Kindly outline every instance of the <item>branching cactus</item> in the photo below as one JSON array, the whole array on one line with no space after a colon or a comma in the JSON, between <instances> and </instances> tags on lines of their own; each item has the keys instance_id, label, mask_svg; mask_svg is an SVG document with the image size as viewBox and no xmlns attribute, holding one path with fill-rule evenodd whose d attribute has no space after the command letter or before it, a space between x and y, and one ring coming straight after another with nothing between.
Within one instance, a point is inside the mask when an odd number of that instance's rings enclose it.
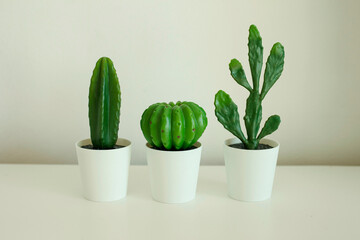
<instances>
[{"instance_id":1,"label":"branching cactus","mask_svg":"<svg viewBox=\"0 0 360 240\"><path fill-rule=\"evenodd\" d=\"M263 85L260 92L259 83L263 61L263 52L262 39L256 25L251 25L249 30L248 47L248 54L253 86L251 87L247 80L244 70L240 62L236 59L232 59L229 65L231 75L236 82L248 90L250 94L246 102L246 109L244 119L246 129L248 137L246 138L243 133L240 126L238 108L227 93L221 90L215 95L215 114L218 120L225 128L242 141L246 149L257 149L261 139L277 130L280 123L280 117L276 115L269 117L259 134L260 125L262 118L262 102L269 90L279 78L283 70L284 62L284 47L279 43L275 43L272 48L266 63Z\"/></svg>"},{"instance_id":2,"label":"branching cactus","mask_svg":"<svg viewBox=\"0 0 360 240\"><path fill-rule=\"evenodd\" d=\"M112 61L106 57L102 57L97 61L91 80L89 92L89 121L90 125L91 139L94 149L112 149L116 143L118 136L119 123L121 99L120 87L117 75Z\"/></svg>"},{"instance_id":3,"label":"branching cactus","mask_svg":"<svg viewBox=\"0 0 360 240\"><path fill-rule=\"evenodd\" d=\"M173 102L168 103L157 103L150 106L143 113L140 124L144 136L149 144L159 149L172 150L185 150L191 148L202 135L207 125L207 119L205 111L198 105L192 102L182 102L178 101L175 105Z\"/></svg>"}]
</instances>

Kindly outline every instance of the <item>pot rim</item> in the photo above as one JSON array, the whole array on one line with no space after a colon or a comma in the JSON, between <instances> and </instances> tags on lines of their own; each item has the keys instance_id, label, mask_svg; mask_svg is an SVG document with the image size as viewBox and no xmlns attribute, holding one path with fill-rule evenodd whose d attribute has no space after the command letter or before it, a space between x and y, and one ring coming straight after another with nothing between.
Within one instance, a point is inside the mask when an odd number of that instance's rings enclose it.
<instances>
[{"instance_id":1,"label":"pot rim","mask_svg":"<svg viewBox=\"0 0 360 240\"><path fill-rule=\"evenodd\" d=\"M251 152L255 152L262 151L260 152L272 151L280 147L280 143L277 141L272 139L266 138L261 139L260 142L261 143L270 145L273 148L265 149L255 149L257 150L249 149L243 149L235 148L228 146L231 144L237 143L241 143L241 140L235 137L234 138L230 138L225 140L224 143L224 147L238 151Z\"/></svg>"},{"instance_id":2,"label":"pot rim","mask_svg":"<svg viewBox=\"0 0 360 240\"><path fill-rule=\"evenodd\" d=\"M192 152L203 149L202 148L202 146L201 142L197 141L193 146L195 146L195 148L194 149L182 150L168 150L156 149L151 146L148 142L145 144L146 148L150 150L151 151L162 152L171 154L175 154Z\"/></svg>"},{"instance_id":3,"label":"pot rim","mask_svg":"<svg viewBox=\"0 0 360 240\"><path fill-rule=\"evenodd\" d=\"M111 149L92 149L82 148L82 146L86 145L91 144L91 139L89 138L85 138L87 139L80 140L75 143L75 147L82 150L87 151L95 151L97 152L104 151L108 152L119 151L129 148L132 146L132 142L130 140L123 138L118 138L116 143L118 143L120 140L122 143L123 147L119 148Z\"/></svg>"}]
</instances>

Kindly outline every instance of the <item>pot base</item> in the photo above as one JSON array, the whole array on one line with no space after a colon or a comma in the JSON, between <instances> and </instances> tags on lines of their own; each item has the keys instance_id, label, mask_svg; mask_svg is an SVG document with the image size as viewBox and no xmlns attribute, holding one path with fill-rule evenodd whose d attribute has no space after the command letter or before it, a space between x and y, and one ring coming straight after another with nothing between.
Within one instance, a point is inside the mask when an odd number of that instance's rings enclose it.
<instances>
[{"instance_id":1,"label":"pot base","mask_svg":"<svg viewBox=\"0 0 360 240\"><path fill-rule=\"evenodd\" d=\"M202 148L200 143L196 143L194 149L183 151L164 151L151 148L149 144L147 144L147 151L146 151L148 167L149 169L151 190L153 199L162 203L183 203L191 201L195 198Z\"/></svg>"},{"instance_id":2,"label":"pot base","mask_svg":"<svg viewBox=\"0 0 360 240\"><path fill-rule=\"evenodd\" d=\"M76 147L83 188L83 195L87 200L99 202L107 202L119 200L125 197L127 193L128 173L129 166L131 155L131 142L125 139L118 139L117 145L122 145L126 147L116 149L98 150L82 148L82 146L87 145L91 143L90 139L87 139L76 143Z\"/></svg>"},{"instance_id":3,"label":"pot base","mask_svg":"<svg viewBox=\"0 0 360 240\"><path fill-rule=\"evenodd\" d=\"M263 201L269 199L271 196L273 183L279 148L279 144L275 141L264 139L260 143L270 145L272 149L256 150L239 149L228 146L230 145L240 143L240 140L233 138L225 141L224 148L224 155L227 179L228 194L231 198L242 201Z\"/></svg>"}]
</instances>

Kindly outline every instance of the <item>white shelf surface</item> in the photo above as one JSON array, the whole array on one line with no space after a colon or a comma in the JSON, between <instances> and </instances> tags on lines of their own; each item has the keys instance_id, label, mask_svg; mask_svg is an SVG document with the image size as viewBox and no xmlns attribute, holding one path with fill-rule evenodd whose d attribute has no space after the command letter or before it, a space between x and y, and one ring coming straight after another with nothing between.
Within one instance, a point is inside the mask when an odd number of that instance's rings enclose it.
<instances>
[{"instance_id":1,"label":"white shelf surface","mask_svg":"<svg viewBox=\"0 0 360 240\"><path fill-rule=\"evenodd\" d=\"M152 201L147 166L130 166L128 196L123 200L107 203L96 203L85 200L81 194L81 183L78 166L74 165L22 165L0 164L0 240L32 239L41 240L73 240L152 239L156 240L187 239L235 239L239 240L264 239L284 240L307 239L325 240L336 239L360 239L360 167L300 166L277 166L272 199L263 202L251 203L237 201L227 197L225 170L224 166L201 166L196 199L186 204L165 204Z\"/></svg>"}]
</instances>

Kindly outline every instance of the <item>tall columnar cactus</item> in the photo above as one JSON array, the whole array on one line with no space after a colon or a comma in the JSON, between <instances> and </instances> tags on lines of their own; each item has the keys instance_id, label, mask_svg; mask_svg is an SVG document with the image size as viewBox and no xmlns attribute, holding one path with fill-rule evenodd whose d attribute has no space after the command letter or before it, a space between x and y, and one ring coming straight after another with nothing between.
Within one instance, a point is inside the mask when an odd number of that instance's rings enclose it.
<instances>
[{"instance_id":1,"label":"tall columnar cactus","mask_svg":"<svg viewBox=\"0 0 360 240\"><path fill-rule=\"evenodd\" d=\"M255 25L251 25L249 30L248 47L249 52L248 55L252 78L253 86L251 87L248 82L243 68L240 62L236 59L232 59L229 65L231 75L236 82L248 90L250 94L246 102L246 108L244 120L248 138L245 138L240 126L239 117L237 106L232 100L228 94L221 90L215 95L215 113L220 123L229 131L241 140L247 149L257 149L260 139L272 133L278 129L280 122L280 118L277 114L270 117L258 135L262 118L262 102L269 90L279 78L283 70L284 62L284 47L279 43L274 44L267 59L263 83L261 91L259 91L259 82L263 61L263 52L262 39L258 30Z\"/></svg>"},{"instance_id":2,"label":"tall columnar cactus","mask_svg":"<svg viewBox=\"0 0 360 240\"><path fill-rule=\"evenodd\" d=\"M207 125L207 119L205 111L198 105L192 102L182 102L178 101L175 105L173 102L168 103L157 103L150 106L143 113L140 124L144 136L149 144L160 149L173 150L184 150L190 148L201 136Z\"/></svg>"},{"instance_id":3,"label":"tall columnar cactus","mask_svg":"<svg viewBox=\"0 0 360 240\"><path fill-rule=\"evenodd\" d=\"M91 137L92 144L95 149L108 149L113 148L116 143L118 136L119 123L121 99L120 87L117 75L112 60L106 57L102 57L97 61L91 80L89 92L89 118Z\"/></svg>"}]
</instances>

